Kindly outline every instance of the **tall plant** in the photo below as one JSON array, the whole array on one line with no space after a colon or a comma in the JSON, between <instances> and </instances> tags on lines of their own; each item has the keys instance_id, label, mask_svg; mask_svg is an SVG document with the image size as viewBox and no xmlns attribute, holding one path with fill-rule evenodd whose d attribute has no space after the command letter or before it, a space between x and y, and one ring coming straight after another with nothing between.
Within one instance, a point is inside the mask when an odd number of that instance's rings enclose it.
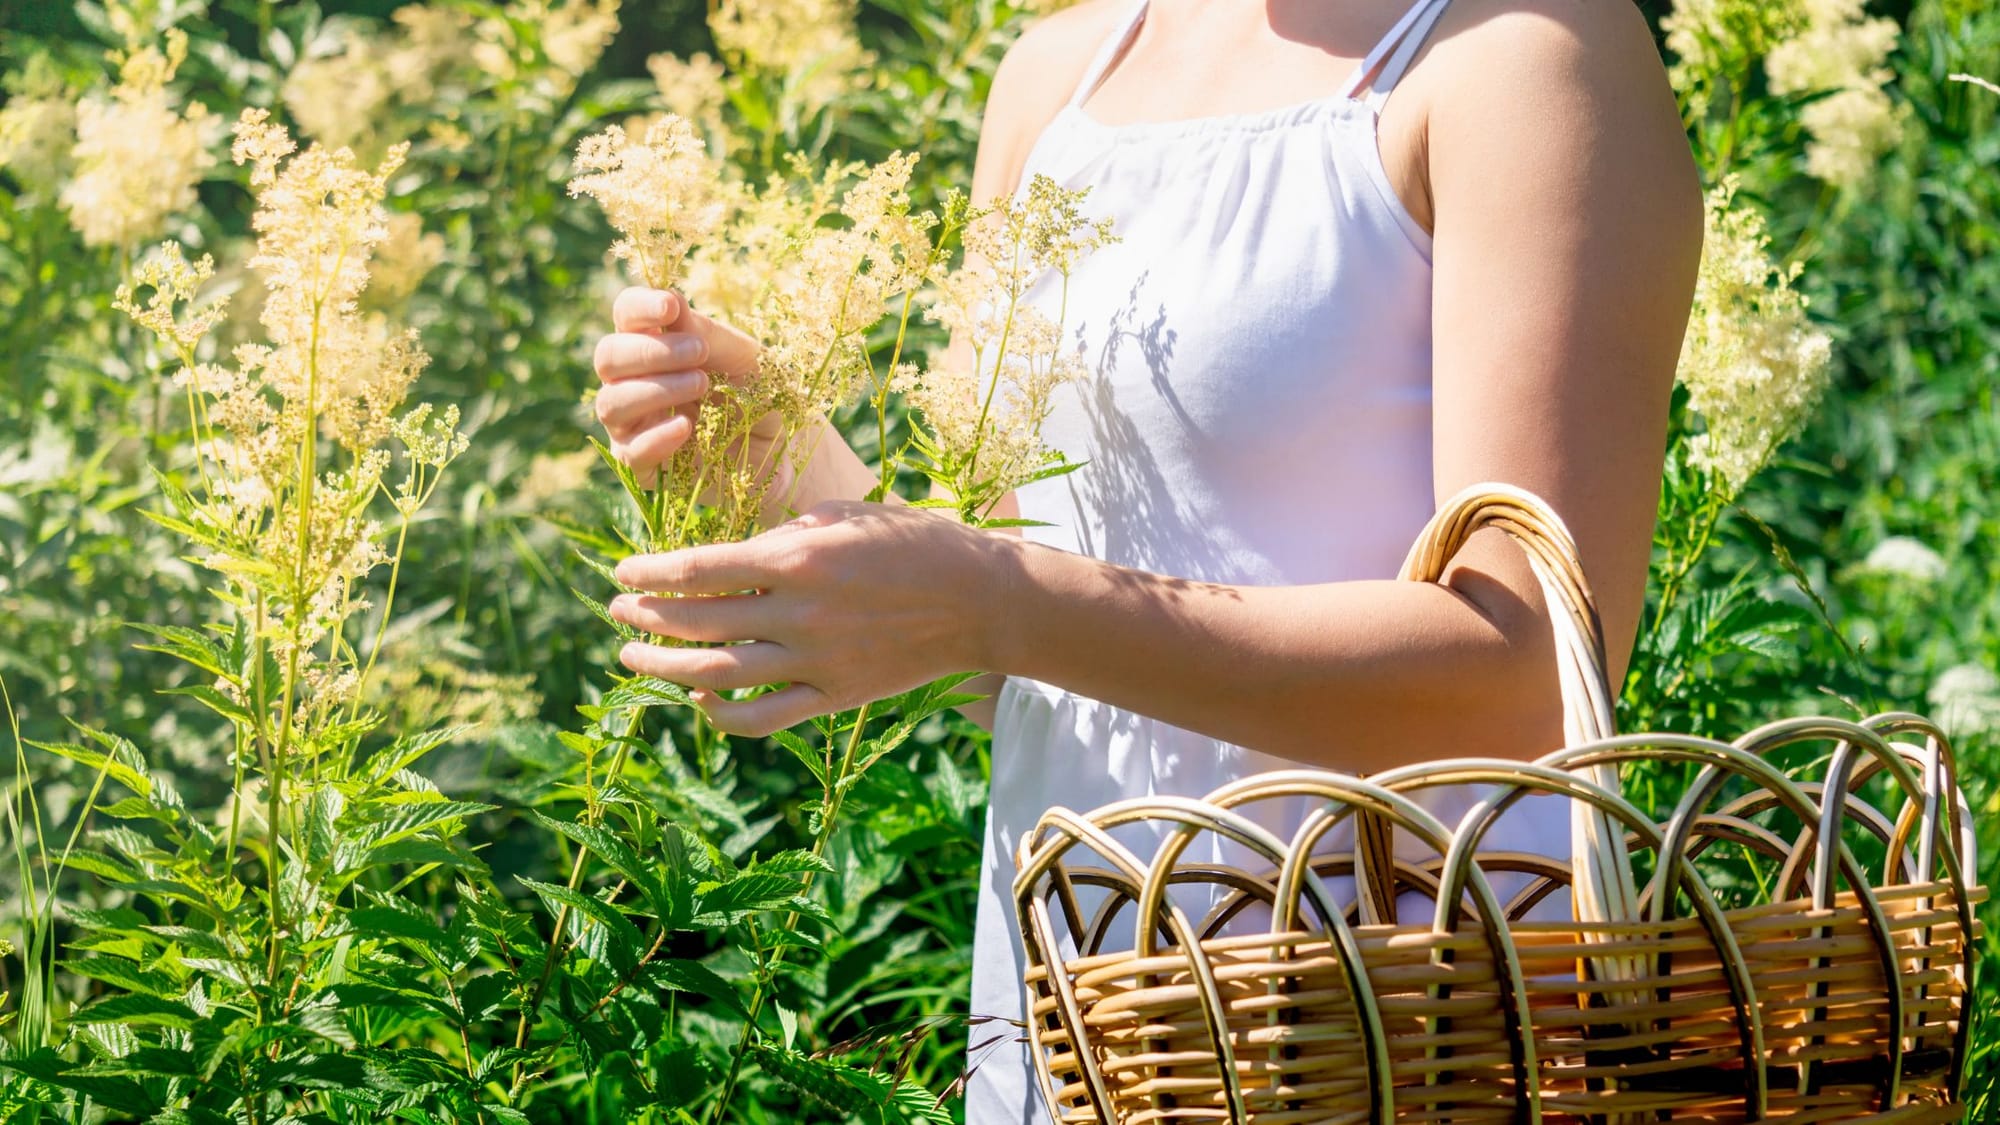
<instances>
[{"instance_id":1,"label":"tall plant","mask_svg":"<svg viewBox=\"0 0 2000 1125\"><path fill-rule=\"evenodd\" d=\"M790 488L827 437L826 421L858 397L883 458L873 499L893 503L900 468L945 490L913 502L951 509L972 526L1003 526L992 511L1012 488L1075 468L1038 441L1053 390L1081 370L1064 346L1061 326L1024 300L1039 281L1061 286L1077 260L1108 239L1108 229L1083 217L1080 195L1039 178L1023 197L975 210L953 195L940 214L913 213L907 193L914 156L813 172L801 164L757 187L734 182L686 120L668 114L635 139L619 127L583 142L571 192L596 199L621 237L612 250L640 283L660 288L686 283L759 342L756 374L717 381L681 450L649 481L604 450L634 515L601 540L603 573L622 555L740 539L791 512ZM709 1086L699 1104L703 1121L721 1121L733 1110L751 1063L768 1078L841 1112L939 1114L936 1099L899 1076L807 1053L796 1040L801 1015L786 983L838 933L831 905L848 874L827 859L867 775L937 713L975 698L956 691L970 672L774 737L815 783L801 809L810 846L730 871L739 884L763 888L758 899L692 919L713 926L724 959L745 967L745 988L704 977L699 988L712 1003L691 1026L709 1046L679 1041L674 1088ZM566 886L543 891L554 919L541 983L521 1016L515 1045L533 1047L541 997L566 984L611 998L667 941L641 942L630 912L658 935L689 920L633 880L636 859L663 840L703 840L710 864L724 863L746 825L709 807L672 821L621 784L633 754L670 753L641 739L649 707L691 705L682 688L649 676L621 677L602 704L584 709L590 725L565 741L582 755L583 780L574 819L544 821L580 845ZM906 352L913 315L924 308L955 333L964 351L923 371ZM725 783L730 749L696 714L683 771L707 788ZM920 409L908 437L893 442L890 418L905 391ZM602 618L629 639L636 635L585 594ZM954 241L963 241L966 260L952 268Z\"/></svg>"}]
</instances>

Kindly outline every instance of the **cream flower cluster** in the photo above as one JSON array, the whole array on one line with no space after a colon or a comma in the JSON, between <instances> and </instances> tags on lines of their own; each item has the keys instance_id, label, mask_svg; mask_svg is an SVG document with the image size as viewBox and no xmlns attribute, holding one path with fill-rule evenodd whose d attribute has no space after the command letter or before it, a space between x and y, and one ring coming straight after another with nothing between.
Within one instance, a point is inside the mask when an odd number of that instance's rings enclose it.
<instances>
[{"instance_id":1,"label":"cream flower cluster","mask_svg":"<svg viewBox=\"0 0 2000 1125\"><path fill-rule=\"evenodd\" d=\"M37 55L16 76L10 76L8 100L0 109L0 166L8 169L27 191L50 201L69 174L75 138L76 105L47 56Z\"/></svg>"},{"instance_id":2,"label":"cream flower cluster","mask_svg":"<svg viewBox=\"0 0 2000 1125\"><path fill-rule=\"evenodd\" d=\"M1661 27L1666 35L1666 45L1676 60L1669 73L1675 88L1696 96L1703 94L1707 77L1728 72L1736 61L1760 58L1799 25L1798 0L1675 0L1671 11L1661 18Z\"/></svg>"},{"instance_id":3,"label":"cream flower cluster","mask_svg":"<svg viewBox=\"0 0 2000 1125\"><path fill-rule=\"evenodd\" d=\"M854 86L856 73L866 66L870 58L861 46L855 31L856 0L720 0L708 23L720 52L736 68L781 76L793 83L794 93L808 109L826 105Z\"/></svg>"},{"instance_id":4,"label":"cream flower cluster","mask_svg":"<svg viewBox=\"0 0 2000 1125\"><path fill-rule=\"evenodd\" d=\"M727 94L725 70L720 63L705 53L698 53L684 59L671 53L662 53L649 57L647 64L665 110L686 119L712 137L722 130L722 114Z\"/></svg>"},{"instance_id":5,"label":"cream flower cluster","mask_svg":"<svg viewBox=\"0 0 2000 1125\"><path fill-rule=\"evenodd\" d=\"M187 37L177 29L167 32L165 52L150 45L130 51L121 64L119 81L106 96L88 96L77 106L73 172L59 196L72 225L89 245L129 246L161 234L170 216L195 204L195 187L215 161L208 147L212 131L207 111L197 103L180 110L166 87L186 57Z\"/></svg>"},{"instance_id":6,"label":"cream flower cluster","mask_svg":"<svg viewBox=\"0 0 2000 1125\"><path fill-rule=\"evenodd\" d=\"M866 393L881 411L892 392L905 392L920 416L917 450L930 462L923 470L954 490L976 519L1010 488L1058 462L1038 439L1056 388L1080 376L1083 365L1064 342L1062 326L1028 305L1023 297L1045 275L1065 279L1079 258L1109 239L1108 226L1083 219L1080 195L1039 176L1022 195L973 218L961 197L950 201L943 216L913 211L907 188L918 157L899 153L875 165L843 165L816 172L799 159L758 189L730 182L685 119L669 113L637 140L617 126L581 142L569 191L596 199L620 238L612 250L645 285L683 288L697 306L746 332L760 343L759 370L753 379L719 382L699 414L694 438L664 467L659 490L685 506L676 543L739 538L754 531L778 466L752 457L751 450L780 451L797 467L814 452L791 441ZM919 294L935 287L924 303L973 358L969 367L922 373L897 353L878 369L868 336L893 307L906 319ZM965 265L942 271L950 236L964 234Z\"/></svg>"},{"instance_id":7,"label":"cream flower cluster","mask_svg":"<svg viewBox=\"0 0 2000 1125\"><path fill-rule=\"evenodd\" d=\"M573 164L578 173L567 185L570 196L594 198L621 239L612 248L613 256L627 264L635 280L658 289L670 286L682 276L682 263L693 246L717 226L723 215L723 199L716 167L706 154L706 145L685 118L669 114L654 120L636 141L618 125L582 140Z\"/></svg>"},{"instance_id":8,"label":"cream flower cluster","mask_svg":"<svg viewBox=\"0 0 2000 1125\"><path fill-rule=\"evenodd\" d=\"M197 539L201 561L230 579L232 600L250 614L281 657L310 650L363 608L354 586L385 559L381 527L366 514L379 496L407 517L427 498L443 466L465 448L454 407L434 416L428 405L405 411L405 399L428 359L411 332L399 332L360 308L374 250L388 237L387 180L402 160L400 145L374 170L360 169L350 151L315 146L304 151L261 110L247 110L237 125L232 157L248 167L259 204L252 222L258 241L251 264L268 290L260 316L264 340L238 346L226 364L202 360L203 339L221 317L220 306L198 304L198 293L214 272L210 259L189 262L177 244L169 243L137 269L133 285L121 287L116 304L159 337L182 362L176 381L187 393L201 455L199 491L177 496L175 526ZM324 711L353 689L354 678L327 677L311 694L314 709ZM388 484L392 437L400 446L406 474L399 485Z\"/></svg>"},{"instance_id":9,"label":"cream flower cluster","mask_svg":"<svg viewBox=\"0 0 2000 1125\"><path fill-rule=\"evenodd\" d=\"M1802 0L1804 30L1772 48L1765 63L1773 92L1780 94L1832 93L1805 106L1800 117L1812 139L1807 151L1807 167L1811 175L1837 186L1853 186L1869 179L1879 158L1902 138L1902 115L1883 87L1894 75L1883 63L1898 44L1900 31L1894 20L1866 17L1862 0Z\"/></svg>"},{"instance_id":10,"label":"cream flower cluster","mask_svg":"<svg viewBox=\"0 0 2000 1125\"><path fill-rule=\"evenodd\" d=\"M1063 286L1079 260L1113 239L1108 222L1087 220L1082 213L1083 195L1038 174L1022 194L1001 201L967 228L965 264L941 280L928 315L951 333L955 349L970 357L969 365L939 367L923 375L907 398L924 419L929 455L945 473L955 494L980 496L974 507L985 507L1062 460L1044 445L1040 432L1054 407L1057 390L1086 376L1087 370L1060 323L1024 301L1028 290L1046 277Z\"/></svg>"},{"instance_id":11,"label":"cream flower cluster","mask_svg":"<svg viewBox=\"0 0 2000 1125\"><path fill-rule=\"evenodd\" d=\"M597 61L620 27L616 0L517 0L501 11L479 17L462 8L411 3L393 13L394 30L377 33L349 24L333 29L288 74L282 92L286 108L305 133L325 145L369 148L390 104L416 106L431 98L455 67L475 66L487 81L516 78L532 43L547 61L559 93L566 93Z\"/></svg>"},{"instance_id":12,"label":"cream flower cluster","mask_svg":"<svg viewBox=\"0 0 2000 1125\"><path fill-rule=\"evenodd\" d=\"M1799 268L1781 269L1769 257L1769 239L1762 216L1735 203L1736 181L1732 178L1712 192L1707 200L1705 242L1692 313L1679 366L1679 381L1687 388L1689 407L1701 417L1705 430L1693 438L1688 449L1693 463L1709 472L1720 490L1733 497L1798 427L1825 387L1831 360L1831 341L1806 319L1807 299L1794 288Z\"/></svg>"},{"instance_id":13,"label":"cream flower cluster","mask_svg":"<svg viewBox=\"0 0 2000 1125\"><path fill-rule=\"evenodd\" d=\"M1662 19L1669 49L1677 59L1670 73L1675 87L1701 107L1719 77L1739 83L1760 57L1773 92L1780 95L1819 95L1800 109L1800 119L1808 134L1807 169L1811 175L1842 188L1867 181L1880 157L1900 140L1904 115L1884 88L1893 73L1883 64L1898 43L1900 32L1895 20L1867 17L1864 0L1675 0L1673 11Z\"/></svg>"},{"instance_id":14,"label":"cream flower cluster","mask_svg":"<svg viewBox=\"0 0 2000 1125\"><path fill-rule=\"evenodd\" d=\"M702 542L740 538L754 530L777 474L773 452L801 460L812 453L791 443L817 419L841 409L865 390L886 391L870 357L867 336L896 297L915 293L935 264L932 215L912 213L907 188L917 157L898 153L877 165L839 165L817 173L800 160L756 190L730 181L685 119L670 113L653 122L639 141L615 126L581 143L570 193L595 198L620 238L612 250L642 283L658 288L681 286L700 307L754 337L761 346L757 376L739 384L721 383L698 417L694 439L663 470L662 490L685 500L704 498L707 511L679 522L685 536Z\"/></svg>"}]
</instances>

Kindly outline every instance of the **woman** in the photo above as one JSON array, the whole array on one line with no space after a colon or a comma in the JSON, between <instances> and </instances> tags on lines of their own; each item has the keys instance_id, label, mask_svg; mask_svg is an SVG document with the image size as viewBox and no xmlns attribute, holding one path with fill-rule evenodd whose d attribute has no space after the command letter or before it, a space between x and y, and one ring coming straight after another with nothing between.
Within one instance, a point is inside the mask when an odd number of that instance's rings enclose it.
<instances>
[{"instance_id":1,"label":"woman","mask_svg":"<svg viewBox=\"0 0 2000 1125\"><path fill-rule=\"evenodd\" d=\"M1122 240L1083 261L1068 285L1067 321L1095 374L1059 405L1045 436L1085 469L1020 491L1019 514L1049 524L1020 537L972 531L936 514L855 503L875 479L838 441L797 482L803 517L748 542L628 560L619 577L658 593L755 595L684 600L626 595L613 608L619 619L666 637L745 644L716 649L629 645L626 664L690 686L720 729L758 735L971 667L1001 673L973 1010L1018 1015L1022 998L1008 887L1013 846L1050 804L1084 808L1135 793L1193 794L1287 760L1363 772L1449 754L1537 755L1561 741L1550 629L1526 561L1495 532L1474 539L1442 586L1389 581L1436 501L1475 481L1508 481L1542 495L1567 519L1599 597L1616 676L1638 625L1673 371L1692 294L1702 224L1698 180L1648 26L1626 0L1089 0L1026 31L995 76L975 173L975 196L1002 196L1038 172L1091 192L1086 207ZM625 292L598 352L601 415L622 457L655 465L685 441L709 372L750 378L755 346L668 293ZM1039 1117L1023 1052L984 1061L967 1096L973 1125ZM1567 823L1559 815L1529 828L1528 845L1565 856ZM740 703L716 693L771 682L789 686Z\"/></svg>"}]
</instances>

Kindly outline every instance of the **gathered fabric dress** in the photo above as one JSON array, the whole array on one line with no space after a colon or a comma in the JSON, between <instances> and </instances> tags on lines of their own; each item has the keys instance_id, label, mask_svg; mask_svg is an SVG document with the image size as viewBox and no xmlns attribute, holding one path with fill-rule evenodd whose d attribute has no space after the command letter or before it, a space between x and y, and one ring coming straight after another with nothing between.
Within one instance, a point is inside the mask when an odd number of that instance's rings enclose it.
<instances>
[{"instance_id":1,"label":"gathered fabric dress","mask_svg":"<svg viewBox=\"0 0 2000 1125\"><path fill-rule=\"evenodd\" d=\"M1110 219L1118 241L1085 258L1067 284L1065 328L1092 370L1089 379L1062 389L1044 439L1084 468L1021 489L1022 516L1046 524L1025 534L1047 545L1154 573L1205 582L1270 586L1391 578L1433 509L1431 381L1431 240L1394 193L1377 148L1377 114L1450 0L1418 0L1364 61L1350 89L1268 112L1116 126L1094 120L1081 105L1139 29L1146 5L1137 3L1032 149L1020 181L1041 173L1070 188L1087 188L1086 215ZM1132 796L1199 796L1233 779L1297 765L1018 676L1000 691L992 751L992 783L974 950L973 1014L1022 1018L1022 951L1011 892L1015 847L1051 805L1083 810ZM1047 1121L1024 1045L1008 1043L976 1052L966 1100L969 1125ZM1490 838L1493 846L1566 857L1568 817L1509 815ZM1474 796L1435 792L1425 802L1450 825ZM1328 761L1337 764L1339 743L1371 737L1367 730L1327 731ZM1049 281L1029 298L1055 318L1058 287ZM992 1040L996 1025L974 1027L973 1043Z\"/></svg>"}]
</instances>

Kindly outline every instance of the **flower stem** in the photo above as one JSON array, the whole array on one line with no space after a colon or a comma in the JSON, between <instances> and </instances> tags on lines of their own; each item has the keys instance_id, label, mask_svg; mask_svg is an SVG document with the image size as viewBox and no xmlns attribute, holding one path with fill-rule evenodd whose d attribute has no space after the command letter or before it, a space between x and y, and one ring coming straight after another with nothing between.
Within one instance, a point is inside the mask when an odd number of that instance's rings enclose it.
<instances>
[{"instance_id":1,"label":"flower stem","mask_svg":"<svg viewBox=\"0 0 2000 1125\"><path fill-rule=\"evenodd\" d=\"M763 1007L768 999L768 987L790 946L780 946L766 965L751 999L744 1029L731 1055L730 1066L720 1093L705 1121L707 1125L719 1125L724 1110L734 1093ZM836 772L830 774L823 801L820 829L810 852L815 859L821 859L831 838L847 786L848 778L872 705L864 705L857 713ZM801 896L810 893L817 874L816 869L807 871L801 887ZM787 932L797 924L798 915L794 912L785 923Z\"/></svg>"}]
</instances>

